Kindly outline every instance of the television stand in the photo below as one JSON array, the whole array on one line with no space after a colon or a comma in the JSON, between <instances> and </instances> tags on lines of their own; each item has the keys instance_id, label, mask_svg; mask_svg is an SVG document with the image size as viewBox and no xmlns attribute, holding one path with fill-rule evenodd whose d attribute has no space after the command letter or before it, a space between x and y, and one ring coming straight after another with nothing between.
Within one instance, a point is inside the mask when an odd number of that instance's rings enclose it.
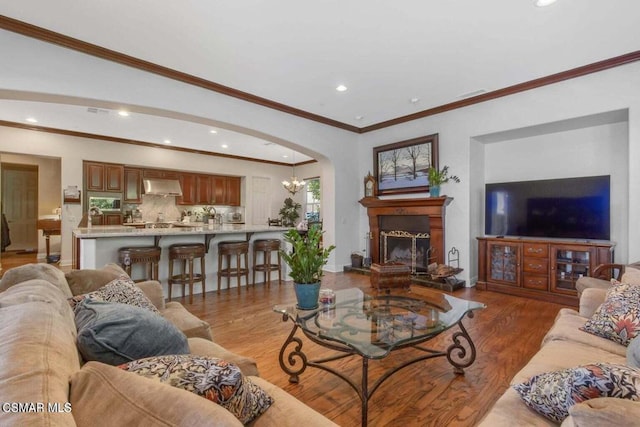
<instances>
[{"instance_id":1,"label":"television stand","mask_svg":"<svg viewBox=\"0 0 640 427\"><path fill-rule=\"evenodd\" d=\"M599 265L613 262L615 243L608 241L592 241L581 239L553 239L501 236L497 237L478 237L478 288L573 306L578 306L579 302L575 285L576 281L583 276L590 276L592 271Z\"/></svg>"}]
</instances>

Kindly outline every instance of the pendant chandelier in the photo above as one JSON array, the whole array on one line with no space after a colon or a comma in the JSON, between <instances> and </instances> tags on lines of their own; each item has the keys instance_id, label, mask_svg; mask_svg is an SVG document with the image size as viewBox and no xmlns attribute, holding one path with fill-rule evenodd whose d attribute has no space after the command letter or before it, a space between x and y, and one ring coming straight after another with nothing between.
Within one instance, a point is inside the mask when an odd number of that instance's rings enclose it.
<instances>
[{"instance_id":1,"label":"pendant chandelier","mask_svg":"<svg viewBox=\"0 0 640 427\"><path fill-rule=\"evenodd\" d=\"M290 194L294 195L303 188L305 184L306 184L304 180L298 180L298 179L295 173L295 153L293 153L292 174L290 181L285 180L281 182L283 186Z\"/></svg>"}]
</instances>

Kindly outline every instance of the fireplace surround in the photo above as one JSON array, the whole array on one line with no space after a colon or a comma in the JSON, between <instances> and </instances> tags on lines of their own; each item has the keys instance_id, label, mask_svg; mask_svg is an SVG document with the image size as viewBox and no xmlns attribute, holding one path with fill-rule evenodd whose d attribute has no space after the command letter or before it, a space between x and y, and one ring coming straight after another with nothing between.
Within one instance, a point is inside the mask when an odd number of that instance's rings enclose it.
<instances>
[{"instance_id":1,"label":"fireplace surround","mask_svg":"<svg viewBox=\"0 0 640 427\"><path fill-rule=\"evenodd\" d=\"M369 221L369 227L371 235L371 252L372 262L379 263L383 261L380 231L406 231L414 233L429 233L429 243L432 249L431 260L440 264L445 264L444 230L446 206L452 202L454 198L448 197L410 198L396 199L383 199L375 197L365 197L358 202L366 208ZM403 229L403 224L415 224L407 226L410 229ZM389 230L389 228L399 228L396 230ZM414 228L416 223L420 229ZM425 226L419 224L426 224L426 231Z\"/></svg>"}]
</instances>

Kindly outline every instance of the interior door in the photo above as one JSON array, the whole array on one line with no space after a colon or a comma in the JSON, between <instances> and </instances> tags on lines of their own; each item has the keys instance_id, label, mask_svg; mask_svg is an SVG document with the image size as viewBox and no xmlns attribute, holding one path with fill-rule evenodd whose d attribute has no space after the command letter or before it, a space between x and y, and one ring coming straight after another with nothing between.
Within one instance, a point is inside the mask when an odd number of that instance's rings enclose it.
<instances>
[{"instance_id":1,"label":"interior door","mask_svg":"<svg viewBox=\"0 0 640 427\"><path fill-rule=\"evenodd\" d=\"M6 163L2 163L2 212L5 214L9 229L9 236L11 243L5 250L26 251L37 251L38 244L37 233L37 221L38 211L37 207L38 199L38 166Z\"/></svg>"}]
</instances>

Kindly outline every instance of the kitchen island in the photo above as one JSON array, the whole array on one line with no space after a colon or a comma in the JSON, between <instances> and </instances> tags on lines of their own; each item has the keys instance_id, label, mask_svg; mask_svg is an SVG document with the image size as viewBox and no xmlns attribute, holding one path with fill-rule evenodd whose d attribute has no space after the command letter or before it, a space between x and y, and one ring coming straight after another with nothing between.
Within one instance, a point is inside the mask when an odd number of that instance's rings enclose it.
<instances>
[{"instance_id":1,"label":"kitchen island","mask_svg":"<svg viewBox=\"0 0 640 427\"><path fill-rule=\"evenodd\" d=\"M118 263L118 249L127 246L159 246L162 250L162 254L159 269L159 278L166 295L168 290L168 247L173 244L180 243L204 243L207 249L206 262L206 291L216 290L217 282L217 243L221 241L273 238L282 239L282 235L290 228L263 225L227 224L217 225L177 224L168 228L139 228L123 225L80 227L73 230L73 269L91 269L100 268L109 263ZM132 268L132 277L141 277L144 271L144 266L135 264ZM201 287L196 283L194 294L203 292ZM236 281L232 280L231 287L239 286ZM283 277L286 277L286 266L283 265ZM221 284L226 287L226 280Z\"/></svg>"}]
</instances>

